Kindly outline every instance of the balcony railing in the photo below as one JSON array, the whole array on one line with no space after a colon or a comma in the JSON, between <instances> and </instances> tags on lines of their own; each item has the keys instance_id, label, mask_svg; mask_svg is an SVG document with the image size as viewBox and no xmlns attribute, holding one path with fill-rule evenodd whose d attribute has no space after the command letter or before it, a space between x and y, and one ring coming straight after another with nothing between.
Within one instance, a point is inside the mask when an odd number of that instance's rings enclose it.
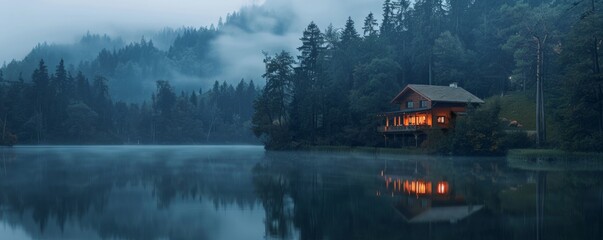
<instances>
[{"instance_id":1,"label":"balcony railing","mask_svg":"<svg viewBox=\"0 0 603 240\"><path fill-rule=\"evenodd\" d=\"M416 131L420 129L424 129L431 128L431 126L429 125L401 125L399 126L379 126L377 130L379 132L385 133L404 132L411 132Z\"/></svg>"}]
</instances>

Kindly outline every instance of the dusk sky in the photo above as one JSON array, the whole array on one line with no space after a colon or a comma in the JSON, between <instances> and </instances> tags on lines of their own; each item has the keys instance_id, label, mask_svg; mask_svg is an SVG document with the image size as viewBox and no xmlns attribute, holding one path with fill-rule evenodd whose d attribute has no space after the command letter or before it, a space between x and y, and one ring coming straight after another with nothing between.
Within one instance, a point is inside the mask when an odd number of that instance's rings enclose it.
<instances>
[{"instance_id":1,"label":"dusk sky","mask_svg":"<svg viewBox=\"0 0 603 240\"><path fill-rule=\"evenodd\" d=\"M316 21L322 29L329 23L333 22L334 26L343 26L347 17L352 15L358 26L369 11L380 12L381 1L369 0L357 0L344 2L336 0L235 0L219 1L197 0L105 0L101 1L81 0L42 0L14 1L2 0L0 11L0 28L3 32L0 42L0 63L15 59L20 60L38 43L71 43L76 41L87 32L121 37L130 40L138 39L146 33L159 30L165 27L177 28L182 26L199 27L217 23L218 19L245 6L258 5L265 5L277 11L294 9L298 22L297 28L301 29L311 21ZM301 34L301 30L296 30L296 34Z\"/></svg>"}]
</instances>

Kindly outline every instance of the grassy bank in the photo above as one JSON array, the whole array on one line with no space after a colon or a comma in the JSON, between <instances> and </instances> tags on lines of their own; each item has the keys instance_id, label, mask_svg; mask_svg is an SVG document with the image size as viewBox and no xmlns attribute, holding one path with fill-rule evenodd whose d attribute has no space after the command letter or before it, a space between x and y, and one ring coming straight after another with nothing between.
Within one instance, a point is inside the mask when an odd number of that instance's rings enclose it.
<instances>
[{"instance_id":1,"label":"grassy bank","mask_svg":"<svg viewBox=\"0 0 603 240\"><path fill-rule=\"evenodd\" d=\"M535 110L536 108L535 101L526 94L522 92L512 92L507 95L503 96L495 96L488 99L485 101L493 101L498 100L501 105L501 110L499 114L500 118L506 119L509 121L516 121L524 126L520 129L527 130L531 130L535 129Z\"/></svg>"},{"instance_id":2,"label":"grassy bank","mask_svg":"<svg viewBox=\"0 0 603 240\"><path fill-rule=\"evenodd\" d=\"M515 149L509 151L507 155L507 160L510 166L519 169L535 171L603 171L603 153L587 152L569 152L553 149Z\"/></svg>"},{"instance_id":3,"label":"grassy bank","mask_svg":"<svg viewBox=\"0 0 603 240\"><path fill-rule=\"evenodd\" d=\"M513 149L508 151L507 155L508 157L527 158L543 158L566 159L570 160L573 159L594 159L603 160L603 153L591 152L569 152L561 150L555 149Z\"/></svg>"}]
</instances>

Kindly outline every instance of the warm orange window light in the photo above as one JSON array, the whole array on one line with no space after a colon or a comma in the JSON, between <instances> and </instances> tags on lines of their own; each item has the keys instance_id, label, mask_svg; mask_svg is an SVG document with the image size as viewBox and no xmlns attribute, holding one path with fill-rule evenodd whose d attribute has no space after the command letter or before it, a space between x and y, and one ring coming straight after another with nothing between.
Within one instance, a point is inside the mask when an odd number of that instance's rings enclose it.
<instances>
[{"instance_id":1,"label":"warm orange window light","mask_svg":"<svg viewBox=\"0 0 603 240\"><path fill-rule=\"evenodd\" d=\"M420 124L422 125L427 124L426 121L426 116L424 115L420 115L419 114L418 119L419 124Z\"/></svg>"},{"instance_id":2,"label":"warm orange window light","mask_svg":"<svg viewBox=\"0 0 603 240\"><path fill-rule=\"evenodd\" d=\"M432 124L431 114L421 113L417 114L407 115L405 115L401 122L408 126L411 125L427 125L431 126Z\"/></svg>"},{"instance_id":3,"label":"warm orange window light","mask_svg":"<svg viewBox=\"0 0 603 240\"><path fill-rule=\"evenodd\" d=\"M437 122L440 123L445 123L446 119L445 121L446 117L444 116L438 116L437 118Z\"/></svg>"},{"instance_id":4,"label":"warm orange window light","mask_svg":"<svg viewBox=\"0 0 603 240\"><path fill-rule=\"evenodd\" d=\"M431 182L426 182L421 180L415 181L408 181L408 180L404 182L404 191L409 193L413 193L419 195L431 194L432 190L432 186Z\"/></svg>"},{"instance_id":5,"label":"warm orange window light","mask_svg":"<svg viewBox=\"0 0 603 240\"><path fill-rule=\"evenodd\" d=\"M404 125L414 125L414 117L412 117L407 115L405 116L404 117Z\"/></svg>"},{"instance_id":6,"label":"warm orange window light","mask_svg":"<svg viewBox=\"0 0 603 240\"><path fill-rule=\"evenodd\" d=\"M449 191L449 186L448 182L444 181L439 181L437 185L437 193L440 194L447 194Z\"/></svg>"}]
</instances>

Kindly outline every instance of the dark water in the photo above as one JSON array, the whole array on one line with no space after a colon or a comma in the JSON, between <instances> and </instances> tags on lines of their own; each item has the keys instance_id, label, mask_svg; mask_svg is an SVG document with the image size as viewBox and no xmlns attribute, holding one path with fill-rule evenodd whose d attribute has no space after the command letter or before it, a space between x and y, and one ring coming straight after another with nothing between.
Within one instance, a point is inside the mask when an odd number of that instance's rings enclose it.
<instances>
[{"instance_id":1,"label":"dark water","mask_svg":"<svg viewBox=\"0 0 603 240\"><path fill-rule=\"evenodd\" d=\"M459 158L424 156L398 156L351 153L265 153L261 147L234 146L108 147L21 147L0 149L0 239L222 239L226 240L249 239L603 239L603 175L601 163L592 163L584 168L567 168L551 159L508 162L505 158Z\"/></svg>"}]
</instances>

